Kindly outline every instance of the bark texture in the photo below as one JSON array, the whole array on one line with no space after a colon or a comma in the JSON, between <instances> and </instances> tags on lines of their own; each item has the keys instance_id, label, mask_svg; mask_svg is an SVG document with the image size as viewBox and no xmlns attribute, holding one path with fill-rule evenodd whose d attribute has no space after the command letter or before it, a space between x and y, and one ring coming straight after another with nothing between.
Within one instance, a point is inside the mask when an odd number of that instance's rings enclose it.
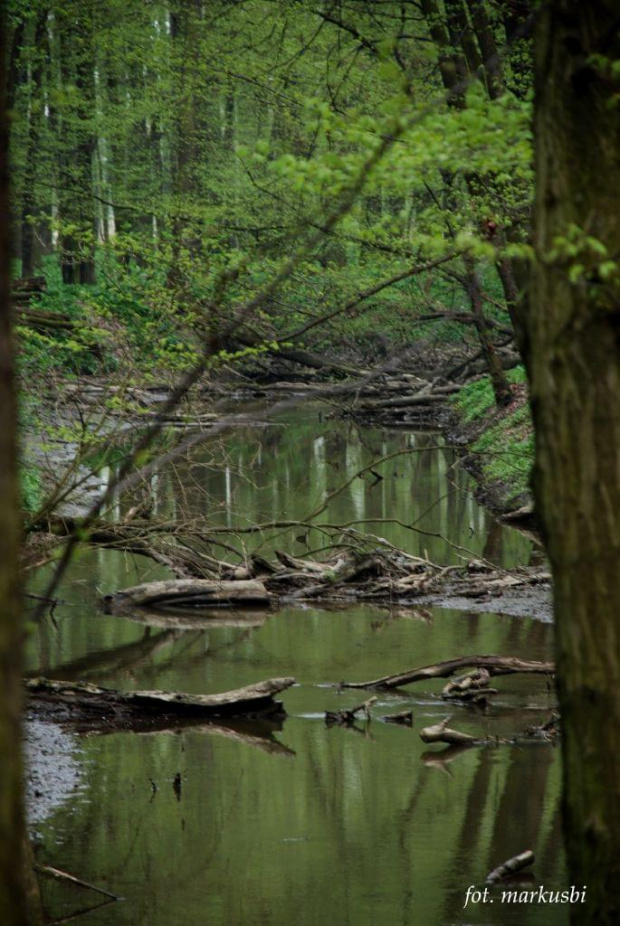
<instances>
[{"instance_id":1,"label":"bark texture","mask_svg":"<svg viewBox=\"0 0 620 926\"><path fill-rule=\"evenodd\" d=\"M7 34L0 9L0 151L0 514L1 518L0 541L0 922L5 926L25 926L27 919L24 882L23 823L21 804L20 716L21 710L21 671L20 658L21 642L18 555L20 524L18 503L19 495L16 462L16 421L13 379L9 285L8 166L7 162L8 132L4 90L5 39Z\"/></svg>"},{"instance_id":2,"label":"bark texture","mask_svg":"<svg viewBox=\"0 0 620 926\"><path fill-rule=\"evenodd\" d=\"M610 65L620 58L620 8L616 1L547 0L541 7L536 26L536 148L537 194L535 212L536 261L527 326L529 338L528 358L537 440L535 490L555 580L557 668L564 740L564 818L571 884L587 886L587 902L572 907L572 923L601 925L619 922L620 912L620 584L620 272L615 265L620 254L620 84Z\"/></svg>"}]
</instances>

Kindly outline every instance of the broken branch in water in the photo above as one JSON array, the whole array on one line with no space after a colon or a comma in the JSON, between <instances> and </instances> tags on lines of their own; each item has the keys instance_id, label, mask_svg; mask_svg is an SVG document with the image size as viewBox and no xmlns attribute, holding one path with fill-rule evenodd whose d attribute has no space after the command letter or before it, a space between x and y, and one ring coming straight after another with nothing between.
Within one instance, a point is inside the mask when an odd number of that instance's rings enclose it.
<instances>
[{"instance_id":1,"label":"broken branch in water","mask_svg":"<svg viewBox=\"0 0 620 926\"><path fill-rule=\"evenodd\" d=\"M450 715L438 724L421 729L419 734L424 743L446 743L449 745L472 745L479 742L475 737L450 728L447 725L451 718Z\"/></svg>"},{"instance_id":2,"label":"broken branch in water","mask_svg":"<svg viewBox=\"0 0 620 926\"><path fill-rule=\"evenodd\" d=\"M560 714L556 711L552 711L548 719L538 726L532 726L527 728L523 731L526 736L533 736L542 738L547 740L551 740L560 735Z\"/></svg>"},{"instance_id":3,"label":"broken branch in water","mask_svg":"<svg viewBox=\"0 0 620 926\"><path fill-rule=\"evenodd\" d=\"M39 872L55 879L69 882L76 885L96 892L112 900L120 900L121 897L105 889L99 887L93 884L83 880L67 872L47 865L36 864L35 869Z\"/></svg>"},{"instance_id":4,"label":"broken branch in water","mask_svg":"<svg viewBox=\"0 0 620 926\"><path fill-rule=\"evenodd\" d=\"M486 880L486 884L493 884L508 876L513 874L532 864L535 858L534 854L531 850L527 850L507 860L488 874Z\"/></svg>"},{"instance_id":5,"label":"broken branch in water","mask_svg":"<svg viewBox=\"0 0 620 926\"><path fill-rule=\"evenodd\" d=\"M388 676L364 682L341 682L339 687L350 688L377 688L388 689L403 686L414 682L436 678L445 678L450 676L460 669L470 667L477 667L486 669L490 676L521 673L535 673L549 675L554 675L556 665L552 662L528 661L522 660L515 657L506 657L494 655L473 655L458 657L435 664L416 668L400 674Z\"/></svg>"},{"instance_id":6,"label":"broken branch in water","mask_svg":"<svg viewBox=\"0 0 620 926\"><path fill-rule=\"evenodd\" d=\"M350 709L344 709L337 711L326 711L325 716L325 721L327 725L341 725L350 726L355 722L356 714L363 712L368 720L371 720L370 708L377 699L377 697L373 696L360 704Z\"/></svg>"},{"instance_id":7,"label":"broken branch in water","mask_svg":"<svg viewBox=\"0 0 620 926\"><path fill-rule=\"evenodd\" d=\"M481 667L447 683L442 690L442 699L447 700L459 700L464 702L480 704L485 702L488 696L499 694L497 689L489 687L490 673L486 668Z\"/></svg>"}]
</instances>

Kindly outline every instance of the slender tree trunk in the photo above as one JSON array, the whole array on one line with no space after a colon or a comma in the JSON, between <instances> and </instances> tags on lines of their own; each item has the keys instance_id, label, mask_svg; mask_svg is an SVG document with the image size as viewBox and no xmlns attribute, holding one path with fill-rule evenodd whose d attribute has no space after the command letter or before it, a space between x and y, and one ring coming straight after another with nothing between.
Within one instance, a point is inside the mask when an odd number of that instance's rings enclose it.
<instances>
[{"instance_id":1,"label":"slender tree trunk","mask_svg":"<svg viewBox=\"0 0 620 926\"><path fill-rule=\"evenodd\" d=\"M558 679L564 742L564 818L570 883L587 888L587 903L575 905L571 912L573 923L604 926L620 922L620 424L620 133L620 109L617 104L618 80L612 77L611 64L620 58L619 4L600 0L547 0L540 8L536 29L536 170L535 243L538 254L527 322L530 346L528 360L537 443L535 490L554 575ZM561 252L573 227L573 247Z\"/></svg>"},{"instance_id":2,"label":"slender tree trunk","mask_svg":"<svg viewBox=\"0 0 620 926\"><path fill-rule=\"evenodd\" d=\"M8 123L5 105L5 85L2 79L0 85L0 509L2 520L0 535L0 860L0 922L5 926L26 926L27 918L24 882L20 739L21 695L21 663L20 588L18 568L18 548L20 535L19 495L16 459L16 416L13 377L9 287L9 241L8 214L9 206L8 183ZM0 9L0 74L4 75L3 17Z\"/></svg>"},{"instance_id":3,"label":"slender tree trunk","mask_svg":"<svg viewBox=\"0 0 620 926\"><path fill-rule=\"evenodd\" d=\"M502 83L501 62L490 21L488 15L484 0L467 0L471 18L481 55L488 94L490 99L496 99L501 93L503 89Z\"/></svg>"},{"instance_id":4,"label":"slender tree trunk","mask_svg":"<svg viewBox=\"0 0 620 926\"><path fill-rule=\"evenodd\" d=\"M35 182L36 178L37 151L42 115L39 108L41 104L43 68L46 42L46 29L47 11L40 11L37 17L33 46L34 60L30 85L30 98L27 145L25 155L26 164L21 202L21 242L22 276L29 277L35 274L37 267L36 238L34 221L38 204L36 200Z\"/></svg>"},{"instance_id":5,"label":"slender tree trunk","mask_svg":"<svg viewBox=\"0 0 620 926\"><path fill-rule=\"evenodd\" d=\"M454 90L467 74L468 70L477 70L480 66L480 60L461 0L449 0L446 4L447 21L444 25L436 0L421 0L421 7L426 18L430 34L439 50L439 68L444 88L449 91ZM498 405L506 405L511 399L510 387L490 334L484 312L484 306L480 284L472 259L465 259L466 273L465 286L481 348L493 387L495 399ZM464 87L462 92L454 95L448 104L457 109L466 108ZM480 180L471 173L465 177L468 190L474 194Z\"/></svg>"},{"instance_id":6,"label":"slender tree trunk","mask_svg":"<svg viewBox=\"0 0 620 926\"><path fill-rule=\"evenodd\" d=\"M484 311L482 290L479 278L472 261L465 257L466 273L466 287L472 313L480 344L493 389L496 405L505 406L512 400L512 394L501 361L491 337Z\"/></svg>"},{"instance_id":7,"label":"slender tree trunk","mask_svg":"<svg viewBox=\"0 0 620 926\"><path fill-rule=\"evenodd\" d=\"M75 83L77 100L71 111L64 114L61 122L60 145L61 154L59 215L61 223L66 223L71 230L61 234L61 269L63 281L68 284L78 283L90 284L95 282L95 242L96 234L93 192L93 163L95 147L93 128L95 105L93 39L93 23L88 10L82 11L78 19L69 8L63 15L63 21L60 28L62 81L67 85Z\"/></svg>"}]
</instances>

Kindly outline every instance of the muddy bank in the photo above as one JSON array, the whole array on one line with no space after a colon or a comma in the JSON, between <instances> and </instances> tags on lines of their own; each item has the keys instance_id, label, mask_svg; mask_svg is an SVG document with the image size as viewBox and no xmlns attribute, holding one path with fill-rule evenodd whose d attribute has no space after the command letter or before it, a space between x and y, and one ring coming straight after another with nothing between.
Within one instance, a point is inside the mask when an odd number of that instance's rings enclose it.
<instances>
[{"instance_id":1,"label":"muddy bank","mask_svg":"<svg viewBox=\"0 0 620 926\"><path fill-rule=\"evenodd\" d=\"M74 797L80 788L82 779L81 766L82 757L77 737L55 723L45 722L29 714L24 725L24 757L25 763L24 784L27 821L30 831L36 834L40 825L61 805Z\"/></svg>"},{"instance_id":2,"label":"muddy bank","mask_svg":"<svg viewBox=\"0 0 620 926\"><path fill-rule=\"evenodd\" d=\"M448 589L439 594L424 596L417 601L419 605L466 611L472 613L494 613L512 617L534 618L545 623L551 623L553 619L553 599L551 585L523 587L513 591L504 591L498 596L486 596L473 598L454 593Z\"/></svg>"}]
</instances>

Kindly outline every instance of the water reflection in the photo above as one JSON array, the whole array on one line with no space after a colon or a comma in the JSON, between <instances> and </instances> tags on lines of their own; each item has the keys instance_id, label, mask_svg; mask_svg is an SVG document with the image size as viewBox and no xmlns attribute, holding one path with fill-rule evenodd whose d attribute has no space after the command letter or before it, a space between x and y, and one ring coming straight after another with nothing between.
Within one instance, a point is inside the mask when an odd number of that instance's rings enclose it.
<instances>
[{"instance_id":1,"label":"water reflection","mask_svg":"<svg viewBox=\"0 0 620 926\"><path fill-rule=\"evenodd\" d=\"M550 658L552 627L537 620L427 609L287 607L247 621L242 615L161 627L99 613L97 599L118 588L166 575L160 567L108 551L83 552L70 571L54 621L44 620L27 640L29 671L125 688L166 688L208 693L238 687L263 678L294 674L300 683L282 695L289 716L279 731L247 724L197 728L188 726L147 734L116 733L84 737L84 787L43 824L40 858L124 896L125 901L90 912L81 921L92 926L261 926L332 926L446 926L453 923L561 925L568 921L565 909L499 904L463 908L466 889L511 855L532 847L536 855L535 878L551 890L565 887L559 816L560 768L558 750L545 743L457 750L425 747L417 731L449 713L440 698L442 680L429 680L401 692L381 693L374 716L413 709L414 729L373 721L356 729L326 728L322 713L359 703L359 691L338 691L330 683L375 677L467 653L498 653L530 658ZM320 518L323 524L372 518L374 530L391 542L441 561L454 561L456 550L436 533L504 564L529 560L531 543L496 523L472 501L469 482L445 448L395 457L380 466L382 477L351 478L375 457L436 444L435 436L375 431L299 418L285 426L233 434L222 449L227 469L218 469L208 448L160 476L157 489L159 513L205 511L216 524L246 526L253 520L300 519L350 479ZM487 714L450 704L454 727L479 735L506 737L542 719L554 701L543 678L505 677L498 680L499 695ZM304 538L297 527L280 537L246 535L247 545L303 551L304 543L317 544L318 531ZM49 882L45 900L55 917L68 915L80 905L71 889ZM419 523L428 534L420 535L385 519Z\"/></svg>"},{"instance_id":2,"label":"water reflection","mask_svg":"<svg viewBox=\"0 0 620 926\"><path fill-rule=\"evenodd\" d=\"M318 525L342 525L370 532L415 555L426 555L439 562L458 562L458 544L478 556L487 552L490 559L507 567L530 560L532 542L497 522L473 500L473 482L438 435L363 428L352 422L326 421L311 407L263 429L240 428L227 438L223 447L202 446L161 476L157 489L159 514L190 519L198 514L208 518L212 536L227 538L226 528L241 532L243 547L269 554L277 545L297 554L326 545L326 533L302 527L311 519ZM295 525L276 534L249 531L255 524L296 521Z\"/></svg>"}]
</instances>

